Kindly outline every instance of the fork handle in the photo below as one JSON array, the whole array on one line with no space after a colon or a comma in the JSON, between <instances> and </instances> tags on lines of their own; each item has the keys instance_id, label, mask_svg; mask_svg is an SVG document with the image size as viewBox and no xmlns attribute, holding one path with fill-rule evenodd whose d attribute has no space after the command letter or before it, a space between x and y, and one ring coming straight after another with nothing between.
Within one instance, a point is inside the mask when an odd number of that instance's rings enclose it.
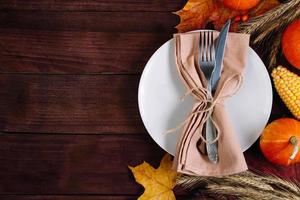
<instances>
[{"instance_id":1,"label":"fork handle","mask_svg":"<svg viewBox=\"0 0 300 200\"><path fill-rule=\"evenodd\" d=\"M211 162L216 164L218 161L218 153L217 142L210 144L213 140L214 141L217 136L217 131L215 127L211 118L212 117L209 117L205 124L206 127L205 132L205 136L208 143L206 143L206 148L208 157Z\"/></svg>"}]
</instances>

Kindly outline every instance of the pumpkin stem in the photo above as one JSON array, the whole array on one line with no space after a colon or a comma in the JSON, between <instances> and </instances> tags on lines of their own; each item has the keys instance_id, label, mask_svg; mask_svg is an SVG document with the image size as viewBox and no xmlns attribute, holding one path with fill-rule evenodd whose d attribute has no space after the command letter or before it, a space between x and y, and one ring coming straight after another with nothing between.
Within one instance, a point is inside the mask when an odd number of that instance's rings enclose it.
<instances>
[{"instance_id":1,"label":"pumpkin stem","mask_svg":"<svg viewBox=\"0 0 300 200\"><path fill-rule=\"evenodd\" d=\"M299 151L298 140L296 136L292 136L289 141L293 146L294 147L291 155L289 158L290 160L294 160L297 155Z\"/></svg>"}]
</instances>

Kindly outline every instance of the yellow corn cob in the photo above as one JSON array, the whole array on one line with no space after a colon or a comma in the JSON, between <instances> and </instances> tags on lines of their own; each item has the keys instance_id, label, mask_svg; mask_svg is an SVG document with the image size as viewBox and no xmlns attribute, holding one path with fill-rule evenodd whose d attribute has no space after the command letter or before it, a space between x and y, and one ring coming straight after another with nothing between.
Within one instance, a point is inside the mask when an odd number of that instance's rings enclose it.
<instances>
[{"instance_id":1,"label":"yellow corn cob","mask_svg":"<svg viewBox=\"0 0 300 200\"><path fill-rule=\"evenodd\" d=\"M282 66L279 66L272 71L272 75L275 87L279 95L285 104L294 116L299 120L300 118L300 77L296 74L293 73L287 69Z\"/></svg>"}]
</instances>

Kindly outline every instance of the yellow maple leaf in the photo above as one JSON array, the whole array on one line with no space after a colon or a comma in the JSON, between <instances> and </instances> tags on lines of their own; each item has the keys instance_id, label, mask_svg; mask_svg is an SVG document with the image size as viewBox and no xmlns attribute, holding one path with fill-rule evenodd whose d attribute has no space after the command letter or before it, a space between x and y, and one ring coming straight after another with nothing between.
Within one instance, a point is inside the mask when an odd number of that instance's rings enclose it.
<instances>
[{"instance_id":1,"label":"yellow maple leaf","mask_svg":"<svg viewBox=\"0 0 300 200\"><path fill-rule=\"evenodd\" d=\"M166 154L161 161L160 166L156 169L154 168L146 162L143 162L142 164L135 167L129 167L133 174L137 182L144 186L145 190L143 194L137 200L176 200L175 196L173 192L173 189L175 185L175 177L177 176L177 172L172 169L172 163L170 155Z\"/></svg>"}]
</instances>

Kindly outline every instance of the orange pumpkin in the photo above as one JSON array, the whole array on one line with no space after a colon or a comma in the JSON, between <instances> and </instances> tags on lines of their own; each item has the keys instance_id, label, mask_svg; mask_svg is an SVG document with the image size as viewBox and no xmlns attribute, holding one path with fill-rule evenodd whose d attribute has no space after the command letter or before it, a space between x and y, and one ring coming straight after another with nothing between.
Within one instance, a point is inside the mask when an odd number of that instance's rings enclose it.
<instances>
[{"instance_id":1,"label":"orange pumpkin","mask_svg":"<svg viewBox=\"0 0 300 200\"><path fill-rule=\"evenodd\" d=\"M296 20L289 25L284 32L282 39L282 49L284 54L286 58L289 62L291 64L295 67L299 69L300 69L300 55L299 57L300 51L300 19L299 19L297 20Z\"/></svg>"},{"instance_id":2,"label":"orange pumpkin","mask_svg":"<svg viewBox=\"0 0 300 200\"><path fill-rule=\"evenodd\" d=\"M250 9L256 6L260 1L261 0L223 0L223 4L227 7L234 10L245 11Z\"/></svg>"},{"instance_id":3,"label":"orange pumpkin","mask_svg":"<svg viewBox=\"0 0 300 200\"><path fill-rule=\"evenodd\" d=\"M265 157L270 161L276 164L285 165L285 166L296 163L300 162L300 155L299 151L300 141L300 122L294 119L288 118L283 118L274 121L267 126L264 130L260 139L260 147Z\"/></svg>"}]
</instances>

